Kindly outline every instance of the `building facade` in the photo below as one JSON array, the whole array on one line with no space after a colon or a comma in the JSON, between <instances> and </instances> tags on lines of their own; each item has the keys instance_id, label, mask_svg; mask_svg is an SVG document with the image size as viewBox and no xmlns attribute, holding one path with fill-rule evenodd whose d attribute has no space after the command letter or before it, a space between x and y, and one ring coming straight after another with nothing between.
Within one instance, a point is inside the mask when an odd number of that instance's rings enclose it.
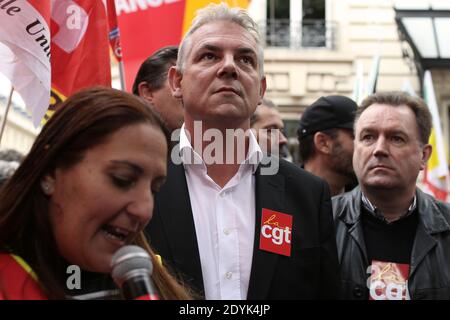
<instances>
[{"instance_id":1,"label":"building facade","mask_svg":"<svg viewBox=\"0 0 450 320\"><path fill-rule=\"evenodd\" d=\"M410 0L252 0L248 11L258 23L265 46L265 68L268 84L267 96L280 106L291 144L295 144L297 122L303 110L322 95L338 94L352 97L357 78L363 78L366 85L376 57L379 56L379 73L376 90L383 91L413 89L419 96L421 91L421 80L410 48L406 42L402 41L396 21L395 7L409 5L431 5L434 1ZM431 70L442 121L443 129L447 146L450 139L449 125L450 95L450 69L436 69ZM440 8L447 6L450 10L450 0L438 0Z\"/></svg>"},{"instance_id":2,"label":"building facade","mask_svg":"<svg viewBox=\"0 0 450 320\"><path fill-rule=\"evenodd\" d=\"M40 129L33 126L31 118L20 103L13 102L8 113L5 127L0 144L0 150L7 149L13 149L25 155L29 152L34 141L40 130ZM3 119L8 98L0 94L0 108L1 112L0 119Z\"/></svg>"}]
</instances>

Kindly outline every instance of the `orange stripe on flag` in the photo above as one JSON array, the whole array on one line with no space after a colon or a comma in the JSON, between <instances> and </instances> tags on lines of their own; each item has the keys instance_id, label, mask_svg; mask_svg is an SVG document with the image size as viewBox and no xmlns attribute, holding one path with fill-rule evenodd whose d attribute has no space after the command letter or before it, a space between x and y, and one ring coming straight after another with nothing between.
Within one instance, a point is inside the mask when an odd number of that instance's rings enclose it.
<instances>
[{"instance_id":1,"label":"orange stripe on flag","mask_svg":"<svg viewBox=\"0 0 450 320\"><path fill-rule=\"evenodd\" d=\"M211 3L219 3L223 2L227 3L231 7L239 7L247 9L250 2L249 0L232 0L224 1L218 0L214 1L208 0L186 0L186 4L183 25L183 37L185 33L186 33L190 26L194 17L195 17L197 10L201 9Z\"/></svg>"}]
</instances>

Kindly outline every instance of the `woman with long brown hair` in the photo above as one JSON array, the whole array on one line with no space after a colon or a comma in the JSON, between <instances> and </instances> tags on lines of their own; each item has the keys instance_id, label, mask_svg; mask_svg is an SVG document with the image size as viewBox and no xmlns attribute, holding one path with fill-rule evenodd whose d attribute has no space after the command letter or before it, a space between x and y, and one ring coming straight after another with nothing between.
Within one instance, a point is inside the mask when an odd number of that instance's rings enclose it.
<instances>
[{"instance_id":1,"label":"woman with long brown hair","mask_svg":"<svg viewBox=\"0 0 450 320\"><path fill-rule=\"evenodd\" d=\"M167 130L159 118L142 99L118 90L103 88L94 88L79 92L66 100L42 129L30 151L20 166L0 191L0 299L36 299L40 298L61 299L101 290L115 288L109 277L111 256L123 245L136 244L146 249L152 258L154 268L152 278L162 299L189 299L187 291L171 277L155 256L141 231L151 218L153 207L153 193L157 191L165 179L169 140ZM81 268L81 288L68 286L68 268L71 264Z\"/></svg>"}]
</instances>

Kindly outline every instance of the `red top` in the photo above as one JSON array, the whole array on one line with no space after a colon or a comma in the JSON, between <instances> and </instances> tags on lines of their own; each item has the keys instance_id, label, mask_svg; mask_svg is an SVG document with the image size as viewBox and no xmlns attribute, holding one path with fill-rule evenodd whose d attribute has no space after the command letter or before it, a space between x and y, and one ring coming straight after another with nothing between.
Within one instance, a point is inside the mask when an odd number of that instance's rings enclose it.
<instances>
[{"instance_id":1,"label":"red top","mask_svg":"<svg viewBox=\"0 0 450 320\"><path fill-rule=\"evenodd\" d=\"M39 283L36 275L24 260L18 256L12 254L0 253L0 300L44 300L48 299L44 293Z\"/></svg>"}]
</instances>

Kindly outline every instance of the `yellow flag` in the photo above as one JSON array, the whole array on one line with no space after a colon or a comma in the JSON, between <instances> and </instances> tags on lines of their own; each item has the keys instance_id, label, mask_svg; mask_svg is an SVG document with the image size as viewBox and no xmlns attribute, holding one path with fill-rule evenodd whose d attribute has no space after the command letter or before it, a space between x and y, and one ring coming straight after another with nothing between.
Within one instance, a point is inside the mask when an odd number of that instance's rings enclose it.
<instances>
[{"instance_id":1,"label":"yellow flag","mask_svg":"<svg viewBox=\"0 0 450 320\"><path fill-rule=\"evenodd\" d=\"M440 200L446 201L447 199L449 187L449 176L447 160L439 114L430 71L427 70L424 75L424 98L428 106L432 116L433 126L431 135L429 141L433 149L432 154L427 164L426 173L424 183L435 197Z\"/></svg>"},{"instance_id":2,"label":"yellow flag","mask_svg":"<svg viewBox=\"0 0 450 320\"><path fill-rule=\"evenodd\" d=\"M218 4L222 2L227 3L231 7L240 7L247 10L250 0L226 0L228 1L218 0L214 1L208 0L186 0L186 4L183 25L183 35L186 33L190 26L195 15L197 10L202 8L206 6L211 3L216 3Z\"/></svg>"}]
</instances>

